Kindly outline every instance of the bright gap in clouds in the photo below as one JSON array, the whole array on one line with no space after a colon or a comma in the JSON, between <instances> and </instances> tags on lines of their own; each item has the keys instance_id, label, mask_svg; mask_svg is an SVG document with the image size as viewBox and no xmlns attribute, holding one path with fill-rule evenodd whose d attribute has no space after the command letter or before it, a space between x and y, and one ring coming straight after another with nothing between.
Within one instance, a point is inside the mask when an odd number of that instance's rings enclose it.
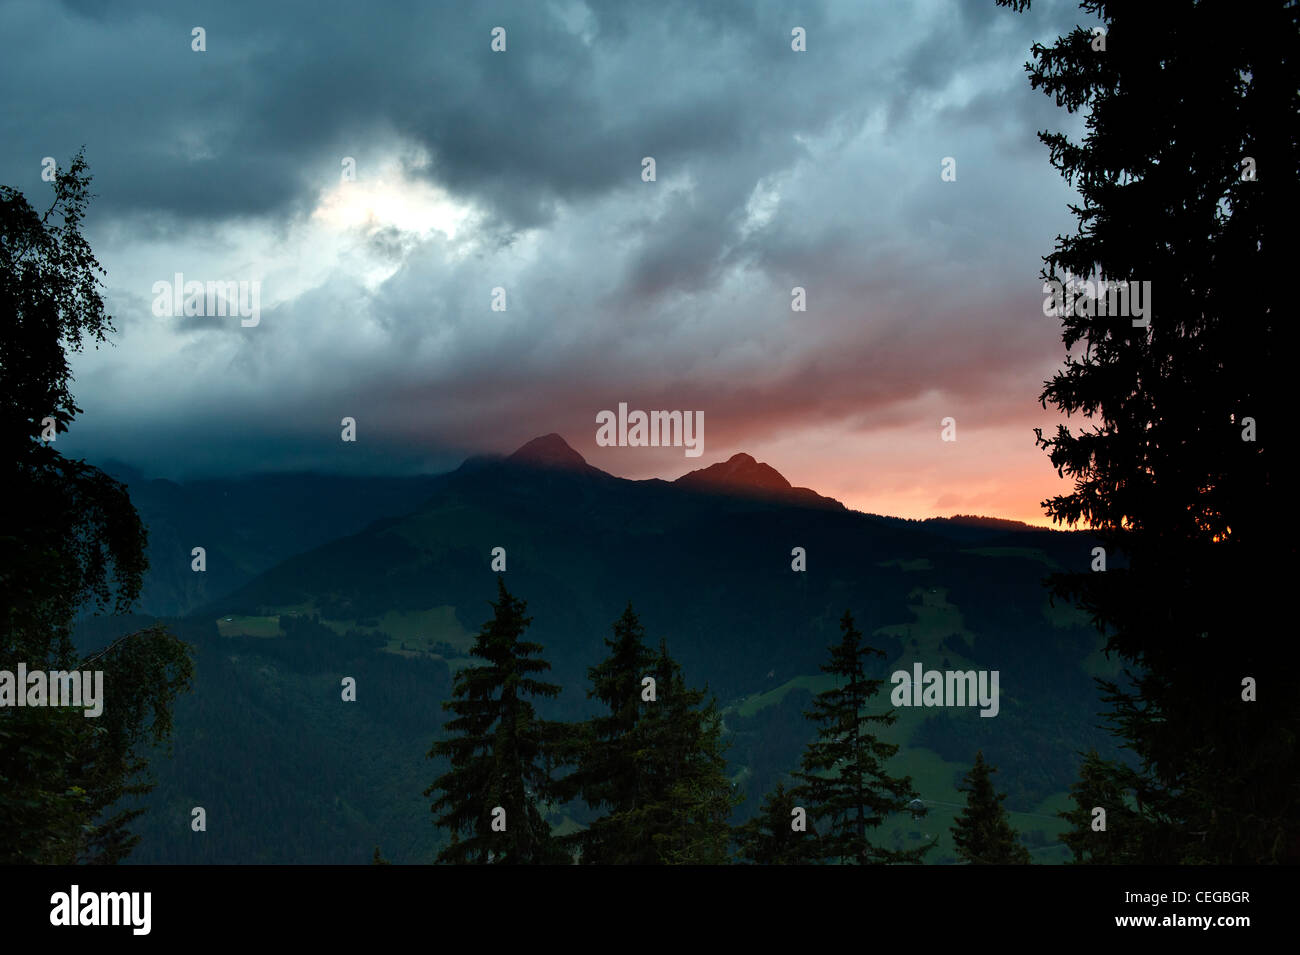
<instances>
[{"instance_id":1,"label":"bright gap in clouds","mask_svg":"<svg viewBox=\"0 0 1300 955\"><path fill-rule=\"evenodd\" d=\"M447 191L433 184L407 177L398 163L380 165L378 172L370 176L359 174L354 181L342 181L321 193L311 216L312 225L339 236L358 233L367 237L383 232L396 232L409 239L422 240L440 232L449 243L465 237L477 215L471 205L456 201ZM372 287L390 276L399 267L396 262L385 267L368 270L364 280Z\"/></svg>"}]
</instances>

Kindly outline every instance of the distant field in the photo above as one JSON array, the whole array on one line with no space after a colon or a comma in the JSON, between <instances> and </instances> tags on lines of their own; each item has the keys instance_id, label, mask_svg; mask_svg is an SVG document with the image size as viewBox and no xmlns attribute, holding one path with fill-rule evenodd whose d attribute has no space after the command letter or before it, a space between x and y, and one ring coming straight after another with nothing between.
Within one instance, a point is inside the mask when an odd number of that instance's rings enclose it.
<instances>
[{"instance_id":1,"label":"distant field","mask_svg":"<svg viewBox=\"0 0 1300 955\"><path fill-rule=\"evenodd\" d=\"M378 629L392 638L389 648L398 647L403 643L422 649L433 643L446 643L463 652L467 651L474 641L475 635L465 630L459 623L453 606L445 605L428 610L398 613L389 612L379 619Z\"/></svg>"},{"instance_id":2,"label":"distant field","mask_svg":"<svg viewBox=\"0 0 1300 955\"><path fill-rule=\"evenodd\" d=\"M805 689L814 695L832 687L835 681L830 675L811 675L796 677L769 691L747 697L725 710L733 711L744 717L751 717L761 709L778 704L791 691L797 689Z\"/></svg>"},{"instance_id":3,"label":"distant field","mask_svg":"<svg viewBox=\"0 0 1300 955\"><path fill-rule=\"evenodd\" d=\"M1017 547L984 547L982 548L963 548L962 552L979 556L998 557L1016 557L1036 561L1054 570L1062 570L1061 565L1043 551L1037 548Z\"/></svg>"},{"instance_id":4,"label":"distant field","mask_svg":"<svg viewBox=\"0 0 1300 955\"><path fill-rule=\"evenodd\" d=\"M385 634L389 639L385 650L400 656L418 656L434 652L434 645L446 644L456 652L442 655L450 662L464 660L476 637L460 625L453 606L445 605L426 610L406 612L389 612L377 620L377 625L361 625L357 619L323 619L319 622L339 634L354 631ZM278 616L317 613L313 604L266 608L275 612L264 616L238 616L218 619L218 630L224 636L240 635L270 637L281 635L278 623Z\"/></svg>"},{"instance_id":5,"label":"distant field","mask_svg":"<svg viewBox=\"0 0 1300 955\"><path fill-rule=\"evenodd\" d=\"M895 559L877 562L877 566L886 567L896 567L905 572L916 572L932 570L933 568L932 562L927 558L918 558L910 560L900 559Z\"/></svg>"},{"instance_id":6,"label":"distant field","mask_svg":"<svg viewBox=\"0 0 1300 955\"><path fill-rule=\"evenodd\" d=\"M1043 605L1044 616L1051 625L1058 628L1066 628L1074 626L1087 627L1091 625L1088 613L1059 599L1054 603L1049 599L1045 599Z\"/></svg>"},{"instance_id":7,"label":"distant field","mask_svg":"<svg viewBox=\"0 0 1300 955\"><path fill-rule=\"evenodd\" d=\"M961 668L970 663L964 657L943 645L943 641L952 636L958 636L971 645L975 638L965 627L960 610L948 601L946 589L939 587L917 587L908 595L912 603L909 607L915 619L909 623L891 625L877 629L876 633L898 638L903 644L903 654L896 660L891 662L890 673L895 669L910 670L913 662L922 662L928 668L938 667L943 657L947 657L954 668Z\"/></svg>"},{"instance_id":8,"label":"distant field","mask_svg":"<svg viewBox=\"0 0 1300 955\"><path fill-rule=\"evenodd\" d=\"M243 636L271 638L281 635L279 624L278 615L273 616L235 616L218 618L217 625L219 634L224 637Z\"/></svg>"}]
</instances>

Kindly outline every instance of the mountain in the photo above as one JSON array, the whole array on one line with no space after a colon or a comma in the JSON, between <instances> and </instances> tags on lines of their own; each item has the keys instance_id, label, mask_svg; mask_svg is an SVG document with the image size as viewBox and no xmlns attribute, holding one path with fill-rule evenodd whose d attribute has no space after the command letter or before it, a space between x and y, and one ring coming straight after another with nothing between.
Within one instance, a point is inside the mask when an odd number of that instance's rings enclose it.
<instances>
[{"instance_id":1,"label":"mountain","mask_svg":"<svg viewBox=\"0 0 1300 955\"><path fill-rule=\"evenodd\" d=\"M149 480L132 468L112 462L104 470L127 485L132 502L149 532L149 565L139 606L142 612L158 615L183 615L233 590L292 555L314 548L341 534L357 532L377 519L409 512L427 497L433 485L431 477L362 477L285 473L179 483L158 479ZM192 570L192 549L198 545L206 550L206 571Z\"/></svg>"},{"instance_id":2,"label":"mountain","mask_svg":"<svg viewBox=\"0 0 1300 955\"><path fill-rule=\"evenodd\" d=\"M673 483L686 489L741 495L811 506L845 509L840 502L803 487L794 487L777 471L769 465L758 462L749 454L737 453L726 461L693 471L679 478Z\"/></svg>"},{"instance_id":3,"label":"mountain","mask_svg":"<svg viewBox=\"0 0 1300 955\"><path fill-rule=\"evenodd\" d=\"M653 644L664 638L692 684L707 685L723 706L731 778L745 799L732 821L746 819L782 774L794 768L811 729L801 713L828 679L820 670L846 609L883 656L872 676L885 682L877 707L889 707L890 673L913 668L998 670L1001 692L998 716L986 719L974 708L900 708L885 738L901 746L895 773L911 775L934 812L924 820L889 820L880 836L900 846L938 837L933 862L953 857L946 834L959 783L978 749L998 765L1007 808L1041 860L1061 858L1056 818L1081 750L1111 748L1094 715L1101 707L1093 676L1115 674L1084 614L1049 602L1042 580L1052 569L1088 564L1094 542L1085 534L958 521L908 521L865 514L789 483L773 469L743 454L672 481L621 479L591 466L558 435L545 435L508 456L471 459L452 472L427 479L410 507L357 528L357 514L387 505L358 499L344 518L283 497L281 522L316 525L334 538L287 557L172 626L195 647L199 685L177 708L175 756L154 762L160 786L149 800L137 862L364 862L377 842L397 862L428 862L442 843L420 793L443 767L424 757L446 718L440 707L495 594L494 554L506 560L505 584L528 604L529 639L541 642L563 694L538 706L547 719L577 719L590 713L585 670L602 659L612 623L631 600ZM220 839L194 840L182 824L193 804L229 821ZM88 644L105 641L124 626L100 617L78 635ZM566 805L552 820L568 828L585 822L584 808ZM237 529L212 527L211 546L223 553ZM356 679L357 702L341 703L338 686L344 676Z\"/></svg>"},{"instance_id":4,"label":"mountain","mask_svg":"<svg viewBox=\"0 0 1300 955\"><path fill-rule=\"evenodd\" d=\"M557 433L550 433L527 442L506 459L508 463L518 466L546 469L554 469L580 473L591 473L609 476L604 472L593 467Z\"/></svg>"}]
</instances>

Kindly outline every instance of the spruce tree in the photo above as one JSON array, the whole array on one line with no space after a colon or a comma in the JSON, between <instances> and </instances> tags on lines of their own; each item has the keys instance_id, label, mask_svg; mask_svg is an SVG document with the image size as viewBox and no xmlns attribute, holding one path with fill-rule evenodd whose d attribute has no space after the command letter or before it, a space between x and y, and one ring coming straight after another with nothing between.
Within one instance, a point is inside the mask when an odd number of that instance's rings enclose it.
<instances>
[{"instance_id":1,"label":"spruce tree","mask_svg":"<svg viewBox=\"0 0 1300 955\"><path fill-rule=\"evenodd\" d=\"M638 726L650 703L643 700L642 679L651 674L656 657L645 645L644 629L630 603L613 626L613 638L604 641L610 652L605 660L587 670L591 684L587 697L600 701L607 711L576 727L567 742L569 759L576 763L574 771L557 785L560 800L579 797L602 815L569 840L579 848L581 861L586 864L627 864L653 861L651 847L642 834L628 824L629 814L643 802L646 794L644 774L636 753Z\"/></svg>"},{"instance_id":2,"label":"spruce tree","mask_svg":"<svg viewBox=\"0 0 1300 955\"><path fill-rule=\"evenodd\" d=\"M967 793L967 804L958 815L951 830L958 857L968 863L996 865L1029 864L1031 860L1029 852L1019 841L1002 804L1007 795L995 793L991 777L997 770L985 762L981 751L977 751L973 767L966 775L960 790Z\"/></svg>"},{"instance_id":3,"label":"spruce tree","mask_svg":"<svg viewBox=\"0 0 1300 955\"><path fill-rule=\"evenodd\" d=\"M1142 0L1091 0L1080 5L1099 25L1078 26L1049 45L1034 44L1029 82L1072 112L1087 111L1082 142L1060 133L1039 133L1053 164L1079 193L1076 234L1059 237L1042 277L1057 282L1066 273L1128 283L1150 282L1144 319L1083 306L1061 316L1067 361L1040 394L1042 404L1085 420L1038 441L1074 490L1043 503L1055 523L1090 526L1106 550L1105 570L1083 553L1076 571L1055 576L1055 591L1089 612L1132 679L1104 684L1111 728L1135 758L1136 774L1112 764L1112 789L1132 788L1136 812L1128 838L1150 864L1300 862L1300 754L1300 697L1286 683L1300 668L1300 643L1277 630L1277 604L1289 589L1298 539L1287 520L1294 503L1289 427L1296 335L1284 277L1292 267L1294 211L1300 204L1300 86L1296 74L1300 7L1278 0L1253 5L1248 16L1223 3L1150 4ZM1024 10L1029 0L997 0L1002 5Z\"/></svg>"},{"instance_id":4,"label":"spruce tree","mask_svg":"<svg viewBox=\"0 0 1300 955\"><path fill-rule=\"evenodd\" d=\"M880 740L868 730L872 724L892 725L896 718L892 710L873 714L864 711L869 700L879 692L884 680L866 677L866 661L871 657L884 657L884 652L865 644L847 609L841 621L842 639L830 647L831 661L820 668L837 678L837 686L819 693L805 716L817 724L817 739L808 744L802 759L802 771L792 774L799 782L794 793L815 820L826 820L818 846L818 858L860 864L919 863L930 845L908 850L891 850L873 844L868 836L892 813L907 812L907 803L918 795L912 789L910 777L892 778L884 766L899 748Z\"/></svg>"},{"instance_id":5,"label":"spruce tree","mask_svg":"<svg viewBox=\"0 0 1300 955\"><path fill-rule=\"evenodd\" d=\"M626 815L627 824L643 841L644 861L661 864L719 864L727 862L731 831L727 820L738 800L726 775L725 747L721 739L721 719L714 700L704 691L687 686L680 666L669 654L663 641L652 669L657 694L634 733L634 756L643 770L643 800Z\"/></svg>"},{"instance_id":6,"label":"spruce tree","mask_svg":"<svg viewBox=\"0 0 1300 955\"><path fill-rule=\"evenodd\" d=\"M1095 749L1085 755L1078 780L1071 784L1070 795L1075 807L1057 814L1071 824L1061 840L1070 848L1074 864L1133 864L1152 854L1143 848L1140 841L1145 829L1137 826L1130 788L1137 783L1137 774L1127 767L1114 765L1101 759ZM1104 810L1104 817L1097 814L1096 809ZM1100 827L1104 818L1105 829Z\"/></svg>"},{"instance_id":7,"label":"spruce tree","mask_svg":"<svg viewBox=\"0 0 1300 955\"><path fill-rule=\"evenodd\" d=\"M677 837L671 844L665 860L672 864L718 865L730 862L729 849L732 836L729 820L732 810L741 800L726 774L725 745L722 740L722 721L715 698L703 699L707 690L700 692L700 702L690 709L669 707L670 719L679 720L686 729L685 739L693 739L685 753L686 757L669 793L669 801L678 815ZM674 687L679 697L686 688L683 681Z\"/></svg>"},{"instance_id":8,"label":"spruce tree","mask_svg":"<svg viewBox=\"0 0 1300 955\"><path fill-rule=\"evenodd\" d=\"M526 603L510 595L500 577L493 618L483 624L470 653L485 663L464 668L455 675L453 698L442 706L456 715L444 725L449 737L433 744L428 757L447 757L451 767L424 792L425 797L441 792L431 806L439 825L452 831L451 843L440 852L437 861L455 863L535 864L568 862L538 807L551 798L553 787L547 765L554 729L538 718L529 697L557 697L561 687L534 678L551 667L540 657L544 647L521 638L533 618L525 616Z\"/></svg>"},{"instance_id":9,"label":"spruce tree","mask_svg":"<svg viewBox=\"0 0 1300 955\"><path fill-rule=\"evenodd\" d=\"M779 865L808 864L817 860L816 831L805 818L805 831L794 830L795 813L798 803L795 792L787 789L782 780L766 797L757 815L736 829L736 837L740 859L760 865Z\"/></svg>"}]
</instances>

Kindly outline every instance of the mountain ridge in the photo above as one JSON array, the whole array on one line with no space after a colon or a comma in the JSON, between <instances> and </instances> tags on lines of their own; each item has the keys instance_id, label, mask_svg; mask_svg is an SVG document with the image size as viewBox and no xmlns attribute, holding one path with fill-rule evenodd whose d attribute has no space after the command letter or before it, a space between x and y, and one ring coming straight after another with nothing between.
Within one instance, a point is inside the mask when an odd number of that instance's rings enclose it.
<instances>
[{"instance_id":1,"label":"mountain ridge","mask_svg":"<svg viewBox=\"0 0 1300 955\"><path fill-rule=\"evenodd\" d=\"M528 638L540 644L561 696L538 703L543 719L574 720L591 716L587 670L605 656L611 626L631 600L653 646L662 638L694 686L707 686L725 712L729 771L746 800L734 821L741 822L798 760L809 730L802 716L825 677L820 671L846 609L881 658L872 663L874 680L913 667L998 670L1004 695L996 721L971 710L901 710L893 741L903 743L898 770L913 775L926 798L955 803L957 781L977 749L1004 769L1011 804L1029 810L1065 793L1075 773L1074 754L1106 743L1092 725L1103 640L1081 615L1050 606L1042 582L1051 568L1087 566L1093 543L1086 534L891 518L799 500L780 473L740 452L683 480L630 480L591 467L557 435L543 435L505 457L475 458L422 484L344 483L315 495L308 481L272 499L234 493L196 539L188 528L160 539L156 555L185 580L208 579L259 542L240 538L265 519L273 534L332 536L274 564L187 617L167 622L197 650L199 691L177 708L177 760L161 763L144 862L348 861L354 846L391 845L403 860L431 861L441 842L418 795L443 765L427 763L428 740L445 731L441 706L490 611L499 576L527 606ZM168 822L192 803L197 789L240 821L237 840L220 843L175 839ZM296 807L316 799L321 788L343 796L323 806L321 832L297 825ZM387 488L407 496L359 528ZM191 573L189 548L196 542L208 547L207 574ZM355 677L360 702L339 703L341 677ZM921 838L911 819L900 819L889 840ZM106 639L123 628L96 617L83 625ZM228 486L206 486L215 507ZM589 818L570 806L569 825Z\"/></svg>"}]
</instances>

